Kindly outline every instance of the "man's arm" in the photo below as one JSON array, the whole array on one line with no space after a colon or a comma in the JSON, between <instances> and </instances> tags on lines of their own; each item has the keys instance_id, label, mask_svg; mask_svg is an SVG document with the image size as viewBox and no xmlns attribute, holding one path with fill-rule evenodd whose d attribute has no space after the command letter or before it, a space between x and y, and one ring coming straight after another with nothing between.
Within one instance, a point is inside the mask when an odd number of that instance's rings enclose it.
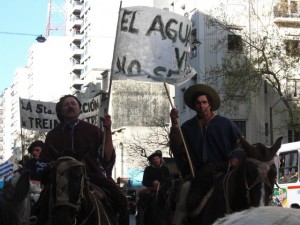
<instances>
[{"instance_id":1,"label":"man's arm","mask_svg":"<svg viewBox=\"0 0 300 225\"><path fill-rule=\"evenodd\" d=\"M112 123L110 115L106 115L103 120L103 126L105 129L104 139L103 141L105 145L104 148L104 160L106 161L110 161L112 157L114 149L113 147L112 134L111 127Z\"/></svg>"},{"instance_id":2,"label":"man's arm","mask_svg":"<svg viewBox=\"0 0 300 225\"><path fill-rule=\"evenodd\" d=\"M146 167L144 171L142 183L145 187L151 187L153 186L152 182L153 183L152 179L150 179L150 172L149 167Z\"/></svg>"}]
</instances>

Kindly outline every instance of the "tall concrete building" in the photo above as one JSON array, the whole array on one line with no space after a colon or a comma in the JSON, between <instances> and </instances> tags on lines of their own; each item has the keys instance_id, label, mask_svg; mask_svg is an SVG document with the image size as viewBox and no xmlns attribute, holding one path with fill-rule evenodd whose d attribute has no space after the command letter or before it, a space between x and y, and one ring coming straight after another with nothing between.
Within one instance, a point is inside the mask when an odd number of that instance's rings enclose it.
<instances>
[{"instance_id":1,"label":"tall concrete building","mask_svg":"<svg viewBox=\"0 0 300 225\"><path fill-rule=\"evenodd\" d=\"M29 99L45 101L57 101L61 96L70 92L71 80L69 73L71 67L71 63L69 59L71 50L69 49L70 37L66 36L49 36L44 43L34 43L29 50L28 55L28 78L29 82L28 95ZM47 85L47 89L45 89L45 85Z\"/></svg>"},{"instance_id":2,"label":"tall concrete building","mask_svg":"<svg viewBox=\"0 0 300 225\"><path fill-rule=\"evenodd\" d=\"M72 0L67 5L67 12L66 31L67 35L71 37L70 46L71 49L70 58L72 62L72 66L70 73L73 80L73 92L84 89L90 82L97 84L99 90L103 89L102 76L103 72L111 69L118 18L120 5L123 7L137 5L153 6L153 1L151 0L136 1L130 0L121 1L113 0L108 4L98 1L84 0Z\"/></svg>"}]
</instances>

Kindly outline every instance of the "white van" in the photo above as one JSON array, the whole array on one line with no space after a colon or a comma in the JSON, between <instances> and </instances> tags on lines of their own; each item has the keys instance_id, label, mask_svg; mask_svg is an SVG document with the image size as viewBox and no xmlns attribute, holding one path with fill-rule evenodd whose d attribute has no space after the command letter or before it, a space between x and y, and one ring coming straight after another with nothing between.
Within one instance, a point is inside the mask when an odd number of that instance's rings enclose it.
<instances>
[{"instance_id":1,"label":"white van","mask_svg":"<svg viewBox=\"0 0 300 225\"><path fill-rule=\"evenodd\" d=\"M283 143L277 154L275 158L275 163L277 167L277 181L279 188L275 185L274 191L274 195L281 203L282 207L300 207L300 193L299 170L299 165L300 145L300 141L296 142L284 144Z\"/></svg>"}]
</instances>

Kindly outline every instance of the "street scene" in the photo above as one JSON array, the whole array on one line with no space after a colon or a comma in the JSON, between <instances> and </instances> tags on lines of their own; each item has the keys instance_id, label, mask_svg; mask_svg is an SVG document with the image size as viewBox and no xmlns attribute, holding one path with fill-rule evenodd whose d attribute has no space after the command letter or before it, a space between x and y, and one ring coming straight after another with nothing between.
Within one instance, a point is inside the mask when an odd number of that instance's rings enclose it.
<instances>
[{"instance_id":1,"label":"street scene","mask_svg":"<svg viewBox=\"0 0 300 225\"><path fill-rule=\"evenodd\" d=\"M0 224L11 225L69 225L73 224L150 225L176 225L261 224L272 225L278 222L294 225L299 223L300 193L300 107L299 103L300 65L300 0L213 0L209 1L167 0L113 0L108 3L90 0L24 0L4 1L0 29L1 66L0 72Z\"/></svg>"}]
</instances>

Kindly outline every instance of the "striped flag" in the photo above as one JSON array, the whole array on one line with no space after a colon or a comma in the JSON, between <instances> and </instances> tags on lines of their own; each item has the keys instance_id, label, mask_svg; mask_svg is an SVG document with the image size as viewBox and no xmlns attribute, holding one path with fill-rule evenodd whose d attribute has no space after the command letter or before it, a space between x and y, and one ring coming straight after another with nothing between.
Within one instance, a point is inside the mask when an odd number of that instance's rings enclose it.
<instances>
[{"instance_id":1,"label":"striped flag","mask_svg":"<svg viewBox=\"0 0 300 225\"><path fill-rule=\"evenodd\" d=\"M5 162L0 165L0 178L3 178L12 174L14 166L14 164L12 162L8 161Z\"/></svg>"}]
</instances>

